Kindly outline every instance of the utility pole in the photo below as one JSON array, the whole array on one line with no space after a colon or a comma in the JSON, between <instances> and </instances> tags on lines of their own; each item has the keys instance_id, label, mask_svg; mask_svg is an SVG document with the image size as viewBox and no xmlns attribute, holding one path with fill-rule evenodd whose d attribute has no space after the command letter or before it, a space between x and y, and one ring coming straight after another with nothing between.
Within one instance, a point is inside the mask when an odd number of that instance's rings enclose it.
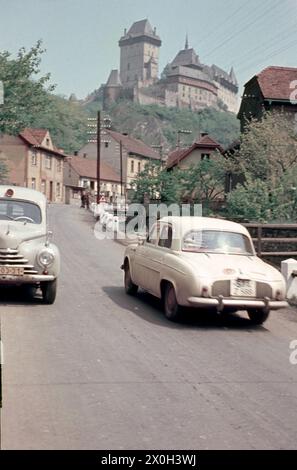
<instances>
[{"instance_id":1,"label":"utility pole","mask_svg":"<svg viewBox=\"0 0 297 470\"><path fill-rule=\"evenodd\" d=\"M163 145L161 144L159 145L151 145L151 148L159 150L160 160L162 163L163 153Z\"/></svg>"},{"instance_id":2,"label":"utility pole","mask_svg":"<svg viewBox=\"0 0 297 470\"><path fill-rule=\"evenodd\" d=\"M101 150L101 115L100 111L98 111L97 116L97 199L96 201L98 205L100 202L100 170Z\"/></svg>"},{"instance_id":3,"label":"utility pole","mask_svg":"<svg viewBox=\"0 0 297 470\"><path fill-rule=\"evenodd\" d=\"M121 193L121 198L123 195L123 163L122 146L122 140L120 140L120 177Z\"/></svg>"},{"instance_id":4,"label":"utility pole","mask_svg":"<svg viewBox=\"0 0 297 470\"><path fill-rule=\"evenodd\" d=\"M88 125L88 127L94 129L87 132L94 136L96 133L96 138L88 139L88 142L96 143L97 149L97 164L96 171L97 193L96 201L98 205L100 202L100 192L101 174L100 170L101 162L101 127L106 128L111 128L111 119L108 117L103 118L104 124L102 127L101 122L101 113L102 112L98 111L97 118L88 118L88 121L93 123ZM96 124L94 124L94 121L96 121Z\"/></svg>"},{"instance_id":5,"label":"utility pole","mask_svg":"<svg viewBox=\"0 0 297 470\"><path fill-rule=\"evenodd\" d=\"M192 131L184 129L179 129L177 132L177 148L180 148L181 141L180 140L180 135L183 134L191 134L192 132Z\"/></svg>"}]
</instances>

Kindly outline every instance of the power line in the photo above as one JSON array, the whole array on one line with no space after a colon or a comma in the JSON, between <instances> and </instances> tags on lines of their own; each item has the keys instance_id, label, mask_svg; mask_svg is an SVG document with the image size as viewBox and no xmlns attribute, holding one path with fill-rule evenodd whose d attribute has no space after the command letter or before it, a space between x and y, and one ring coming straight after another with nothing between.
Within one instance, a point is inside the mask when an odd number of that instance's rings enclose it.
<instances>
[{"instance_id":1,"label":"power line","mask_svg":"<svg viewBox=\"0 0 297 470\"><path fill-rule=\"evenodd\" d=\"M210 34L203 37L202 40L199 40L199 46L205 42L206 40L208 41L210 37L217 33L217 29L220 29L221 26L225 26L230 20L231 19L235 17L237 13L241 11L246 5L246 3L244 3L239 7L230 15L222 21L216 26L214 26L213 30ZM198 44L192 47L198 47Z\"/></svg>"},{"instance_id":2,"label":"power line","mask_svg":"<svg viewBox=\"0 0 297 470\"><path fill-rule=\"evenodd\" d=\"M258 15L255 15L255 13L262 9L263 5L263 3L259 5L251 12L238 20L240 21L236 23L237 27L241 28L241 27L246 25L246 20L250 20L252 17L253 19ZM226 38L226 32L223 32L223 34L221 34L217 37L216 38L216 42L219 43ZM266 0L266 2L264 2L264 7L265 7L272 1L270 0ZM222 25L225 25L224 21L223 23L222 21Z\"/></svg>"},{"instance_id":3,"label":"power line","mask_svg":"<svg viewBox=\"0 0 297 470\"><path fill-rule=\"evenodd\" d=\"M239 69L240 74L241 73L250 68L254 66L262 64L266 61L271 58L274 57L282 52L291 48L297 44L297 39L295 39L295 40L287 44L281 48L275 51L274 51L269 55L264 57L262 61L252 62L248 65L245 67L241 69Z\"/></svg>"},{"instance_id":4,"label":"power line","mask_svg":"<svg viewBox=\"0 0 297 470\"><path fill-rule=\"evenodd\" d=\"M216 51L232 40L234 38L243 32L247 30L250 26L254 25L257 21L265 16L269 10L270 12L278 6L280 5L279 1L277 0L277 2L271 7L265 9L260 16L256 16L256 20L255 18L238 31L227 38L220 44L214 48L206 54L207 56L211 55Z\"/></svg>"},{"instance_id":5,"label":"power line","mask_svg":"<svg viewBox=\"0 0 297 470\"><path fill-rule=\"evenodd\" d=\"M291 27L281 31L278 35L274 36L273 41L269 40L269 41L262 44L262 46L257 46L250 50L245 54L241 56L241 60L237 61L236 63L236 67L237 67L248 60L252 54L261 55L271 48L272 47L277 44L280 44L285 40L294 34L296 34L297 23L293 23ZM234 61L233 61L229 63L229 67L231 67L234 63ZM288 34L283 34L286 33Z\"/></svg>"}]
</instances>

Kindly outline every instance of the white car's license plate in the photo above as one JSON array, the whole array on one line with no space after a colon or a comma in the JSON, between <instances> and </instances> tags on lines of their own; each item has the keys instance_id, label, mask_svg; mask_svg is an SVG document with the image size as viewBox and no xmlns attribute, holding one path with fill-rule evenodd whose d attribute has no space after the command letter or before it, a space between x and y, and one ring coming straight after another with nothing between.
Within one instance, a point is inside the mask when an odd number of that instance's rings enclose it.
<instances>
[{"instance_id":1,"label":"white car's license plate","mask_svg":"<svg viewBox=\"0 0 297 470\"><path fill-rule=\"evenodd\" d=\"M8 275L19 276L23 276L24 274L24 268L22 267L1 266L0 266L0 275Z\"/></svg>"},{"instance_id":2,"label":"white car's license plate","mask_svg":"<svg viewBox=\"0 0 297 470\"><path fill-rule=\"evenodd\" d=\"M240 297L256 297L256 282L251 280L236 279L231 281L231 296Z\"/></svg>"}]
</instances>

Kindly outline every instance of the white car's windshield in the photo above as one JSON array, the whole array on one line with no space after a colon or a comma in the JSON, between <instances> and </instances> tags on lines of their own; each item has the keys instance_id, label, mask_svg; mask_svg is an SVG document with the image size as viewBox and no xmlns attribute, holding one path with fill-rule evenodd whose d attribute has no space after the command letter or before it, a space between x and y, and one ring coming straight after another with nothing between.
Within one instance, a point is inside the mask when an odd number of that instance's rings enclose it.
<instances>
[{"instance_id":1,"label":"white car's windshield","mask_svg":"<svg viewBox=\"0 0 297 470\"><path fill-rule=\"evenodd\" d=\"M0 199L0 220L8 220L25 223L37 224L41 224L41 211L38 205L34 203L26 201L10 199Z\"/></svg>"},{"instance_id":2,"label":"white car's windshield","mask_svg":"<svg viewBox=\"0 0 297 470\"><path fill-rule=\"evenodd\" d=\"M229 232L225 231L207 230L192 230L185 235L183 239L182 248L183 251L193 252L212 253L232 254L249 255L255 255L250 241L247 236L240 233Z\"/></svg>"}]
</instances>

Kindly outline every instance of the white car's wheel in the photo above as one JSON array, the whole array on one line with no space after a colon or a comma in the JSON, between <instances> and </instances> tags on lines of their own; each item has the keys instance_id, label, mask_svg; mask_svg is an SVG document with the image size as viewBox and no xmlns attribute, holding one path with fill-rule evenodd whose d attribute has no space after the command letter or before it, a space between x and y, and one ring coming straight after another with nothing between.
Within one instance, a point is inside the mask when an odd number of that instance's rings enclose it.
<instances>
[{"instance_id":1,"label":"white car's wheel","mask_svg":"<svg viewBox=\"0 0 297 470\"><path fill-rule=\"evenodd\" d=\"M163 297L164 307L164 311L166 318L172 321L177 321L180 319L181 313L181 307L177 302L175 290L173 285L169 283L167 283L164 290Z\"/></svg>"},{"instance_id":2,"label":"white car's wheel","mask_svg":"<svg viewBox=\"0 0 297 470\"><path fill-rule=\"evenodd\" d=\"M131 295L136 295L136 294L138 290L138 286L132 282L132 280L130 270L129 262L127 262L125 263L124 272L124 282L125 290L126 294Z\"/></svg>"},{"instance_id":3,"label":"white car's wheel","mask_svg":"<svg viewBox=\"0 0 297 470\"><path fill-rule=\"evenodd\" d=\"M268 317L270 312L265 310L259 309L250 309L252 310L248 310L248 315L252 323L256 325L260 325L266 321Z\"/></svg>"},{"instance_id":4,"label":"white car's wheel","mask_svg":"<svg viewBox=\"0 0 297 470\"><path fill-rule=\"evenodd\" d=\"M41 283L41 289L44 303L47 304L52 304L55 302L57 290L57 279L54 280Z\"/></svg>"}]
</instances>

